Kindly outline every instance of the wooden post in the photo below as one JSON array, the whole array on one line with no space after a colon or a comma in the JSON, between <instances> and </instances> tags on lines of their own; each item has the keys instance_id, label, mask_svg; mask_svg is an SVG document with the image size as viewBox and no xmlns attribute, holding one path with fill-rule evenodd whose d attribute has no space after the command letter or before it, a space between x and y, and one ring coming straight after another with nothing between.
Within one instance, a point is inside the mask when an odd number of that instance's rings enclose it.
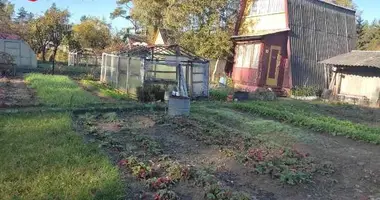
<instances>
[{"instance_id":1,"label":"wooden post","mask_svg":"<svg viewBox=\"0 0 380 200\"><path fill-rule=\"evenodd\" d=\"M119 88L119 83L120 69L120 56L117 56L117 61L116 76L116 88Z\"/></svg>"}]
</instances>

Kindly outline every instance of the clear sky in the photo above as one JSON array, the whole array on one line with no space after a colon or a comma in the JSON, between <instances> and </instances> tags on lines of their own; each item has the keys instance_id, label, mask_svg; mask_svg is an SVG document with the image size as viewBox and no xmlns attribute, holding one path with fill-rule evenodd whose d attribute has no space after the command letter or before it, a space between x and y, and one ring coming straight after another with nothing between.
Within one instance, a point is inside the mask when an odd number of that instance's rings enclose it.
<instances>
[{"instance_id":1,"label":"clear sky","mask_svg":"<svg viewBox=\"0 0 380 200\"><path fill-rule=\"evenodd\" d=\"M39 14L42 14L46 9L50 7L53 2L55 2L59 8L68 8L72 16L71 21L74 22L78 22L81 16L86 15L94 16L102 18L106 18L108 22L112 22L113 27L119 29L126 27L129 24L127 20L119 18L111 21L109 18L110 14L116 6L116 0L39 0L36 2L30 2L27 0L9 0L16 5L16 10L21 7L25 7L28 11ZM380 0L354 0L359 10L363 11L363 18L371 22L376 18L380 19Z\"/></svg>"}]
</instances>

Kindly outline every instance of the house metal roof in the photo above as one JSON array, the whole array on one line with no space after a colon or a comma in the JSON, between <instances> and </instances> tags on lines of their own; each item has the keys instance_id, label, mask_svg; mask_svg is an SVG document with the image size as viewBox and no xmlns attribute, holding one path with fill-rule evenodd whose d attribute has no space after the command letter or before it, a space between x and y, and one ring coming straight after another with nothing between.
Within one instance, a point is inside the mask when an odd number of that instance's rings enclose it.
<instances>
[{"instance_id":1,"label":"house metal roof","mask_svg":"<svg viewBox=\"0 0 380 200\"><path fill-rule=\"evenodd\" d=\"M380 68L380 51L352 51L352 52L344 54L339 55L320 62L320 63L324 64L328 64L338 66L351 67L349 66L360 67L371 67Z\"/></svg>"}]
</instances>

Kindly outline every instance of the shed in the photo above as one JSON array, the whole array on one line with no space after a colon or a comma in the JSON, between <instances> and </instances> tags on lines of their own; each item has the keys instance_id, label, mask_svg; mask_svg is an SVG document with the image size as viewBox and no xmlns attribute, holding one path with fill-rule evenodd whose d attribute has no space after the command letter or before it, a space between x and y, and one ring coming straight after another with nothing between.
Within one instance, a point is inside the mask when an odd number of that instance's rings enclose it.
<instances>
[{"instance_id":1,"label":"shed","mask_svg":"<svg viewBox=\"0 0 380 200\"><path fill-rule=\"evenodd\" d=\"M35 52L31 49L29 45L18 36L16 35L0 33L0 52L4 52L10 54L13 58L15 63L14 63L17 67L18 68L36 68L37 66L37 58Z\"/></svg>"},{"instance_id":2,"label":"shed","mask_svg":"<svg viewBox=\"0 0 380 200\"><path fill-rule=\"evenodd\" d=\"M342 54L320 62L320 63L330 67L332 72L331 80L329 86L329 87L338 98L345 100L351 100L356 103L362 101L367 104L379 106L380 96L380 51L351 51L350 53Z\"/></svg>"},{"instance_id":3,"label":"shed","mask_svg":"<svg viewBox=\"0 0 380 200\"><path fill-rule=\"evenodd\" d=\"M236 24L234 36L232 38L235 45L235 55L233 71L233 78L236 88L243 90L253 91L260 87L270 87L281 95L291 88L297 86L316 86L323 89L327 81L326 77L326 72L320 63L318 62L340 54L350 52L355 46L356 41L355 14L355 10L344 8L340 6L320 0L241 0L238 20Z\"/></svg>"}]
</instances>

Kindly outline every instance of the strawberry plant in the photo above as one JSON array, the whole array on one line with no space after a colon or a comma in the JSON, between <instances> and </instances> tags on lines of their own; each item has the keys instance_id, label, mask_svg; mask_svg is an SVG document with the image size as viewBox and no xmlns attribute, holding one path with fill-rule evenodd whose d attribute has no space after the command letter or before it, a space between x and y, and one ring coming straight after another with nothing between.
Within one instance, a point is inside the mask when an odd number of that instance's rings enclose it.
<instances>
[{"instance_id":1,"label":"strawberry plant","mask_svg":"<svg viewBox=\"0 0 380 200\"><path fill-rule=\"evenodd\" d=\"M154 200L177 200L179 199L178 195L174 192L169 190L163 189L165 190L159 190L155 195Z\"/></svg>"},{"instance_id":2,"label":"strawberry plant","mask_svg":"<svg viewBox=\"0 0 380 200\"><path fill-rule=\"evenodd\" d=\"M161 177L159 178L152 178L147 181L150 188L154 190L157 190L166 189L172 185L174 184L173 180L168 177Z\"/></svg>"}]
</instances>

